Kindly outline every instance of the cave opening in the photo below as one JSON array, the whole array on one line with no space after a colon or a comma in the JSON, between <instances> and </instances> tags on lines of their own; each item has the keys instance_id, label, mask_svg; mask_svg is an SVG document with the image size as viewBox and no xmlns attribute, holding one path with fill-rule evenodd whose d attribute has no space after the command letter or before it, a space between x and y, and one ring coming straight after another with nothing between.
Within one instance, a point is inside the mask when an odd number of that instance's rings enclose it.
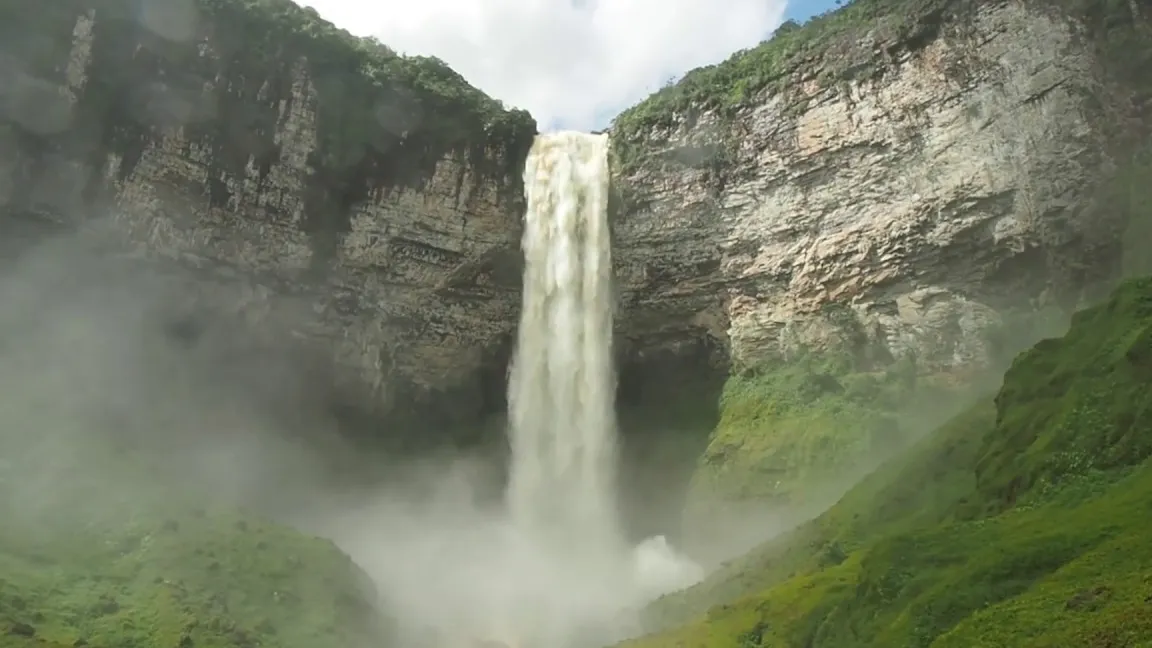
<instances>
[{"instance_id":1,"label":"cave opening","mask_svg":"<svg viewBox=\"0 0 1152 648\"><path fill-rule=\"evenodd\" d=\"M627 530L634 539L665 534L674 544L682 540L681 520L693 472L719 420L720 394L727 376L726 355L720 343L705 334L682 338L674 344L654 348L645 345L644 339L622 341L618 359L617 417L621 450L620 473L620 506Z\"/></svg>"}]
</instances>

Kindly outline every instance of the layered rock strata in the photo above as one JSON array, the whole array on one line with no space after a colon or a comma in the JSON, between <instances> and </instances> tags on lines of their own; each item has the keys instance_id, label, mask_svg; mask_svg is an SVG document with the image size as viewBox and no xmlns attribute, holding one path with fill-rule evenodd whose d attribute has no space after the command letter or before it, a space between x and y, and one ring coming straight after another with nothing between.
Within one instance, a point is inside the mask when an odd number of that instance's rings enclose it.
<instances>
[{"instance_id":1,"label":"layered rock strata","mask_svg":"<svg viewBox=\"0 0 1152 648\"><path fill-rule=\"evenodd\" d=\"M883 3L862 1L715 67L693 72L681 83L623 114L614 128L618 159L616 236L625 319L622 326L634 338L681 340L707 335L724 343L739 366L770 362L803 345L828 347L860 335L890 358L912 353L927 371L953 371L988 362L985 331L1008 311L1027 305L1073 306L1091 286L1111 276L1125 214L1098 209L1096 190L1117 166L1117 128L1139 112L1130 88L1118 88L1083 23L1024 2L937 3L916 15L859 16Z\"/></svg>"},{"instance_id":2,"label":"layered rock strata","mask_svg":"<svg viewBox=\"0 0 1152 648\"><path fill-rule=\"evenodd\" d=\"M516 319L519 297L520 170L536 125L524 111L510 111L473 88L437 59L399 56L378 42L355 39L287 0L185 0L149 2L69 0L31 11L13 4L0 10L0 149L0 202L7 239L49 230L96 229L123 254L166 260L212 278L197 301L206 310L238 315L259 330L279 329L285 339L299 339L335 358L340 379L356 387L360 404L385 413L451 388L466 396L461 417L474 418L497 393L483 393L480 374L496 372Z\"/></svg>"},{"instance_id":3,"label":"layered rock strata","mask_svg":"<svg viewBox=\"0 0 1152 648\"><path fill-rule=\"evenodd\" d=\"M699 367L700 348L731 376L723 389L685 392L715 423L693 480L706 510L716 510L715 499L825 506L855 479L949 412L952 395L924 392L994 380L1016 350L1042 336L1059 333L1074 307L1094 299L1117 278L1131 216L1131 192L1114 181L1131 174L1133 154L1148 131L1149 85L1141 73L1151 42L1147 9L1138 3L1075 3L858 0L802 26L788 25L763 45L696 72L623 113L614 123L614 230L622 308L619 327L634 357L687 356Z\"/></svg>"}]
</instances>

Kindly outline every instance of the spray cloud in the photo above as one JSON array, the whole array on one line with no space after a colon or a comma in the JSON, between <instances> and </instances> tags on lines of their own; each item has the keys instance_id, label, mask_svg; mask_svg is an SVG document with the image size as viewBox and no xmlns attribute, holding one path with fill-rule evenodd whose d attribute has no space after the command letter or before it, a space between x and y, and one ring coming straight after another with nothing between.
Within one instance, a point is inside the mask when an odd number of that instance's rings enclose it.
<instances>
[{"instance_id":1,"label":"spray cloud","mask_svg":"<svg viewBox=\"0 0 1152 648\"><path fill-rule=\"evenodd\" d=\"M616 484L617 452L613 406L611 254L607 220L607 137L561 132L539 136L526 167L525 300L518 347L509 382L511 465L504 501L486 505L477 494L499 480L482 457L460 455L376 468L394 473L387 488L349 493L329 480L335 456L345 461L350 453L334 434L334 424L306 377L316 369L269 340L295 327L290 308L277 310L254 327L243 321L244 282L194 276L174 265L115 257L95 222L90 231L37 246L6 265L0 285L0 438L7 461L0 466L0 479L20 484L2 504L9 523L43 517L47 510L81 508L93 517L108 517L123 502L144 494L171 497L256 507L337 542L373 577L389 615L397 621L401 648L467 648L489 640L512 647L585 648L602 646L636 632L635 608L663 593L694 583L702 574L658 537L630 547L618 521ZM189 314L214 300L238 317L210 316L198 325Z\"/></svg>"},{"instance_id":2,"label":"spray cloud","mask_svg":"<svg viewBox=\"0 0 1152 648\"><path fill-rule=\"evenodd\" d=\"M635 609L661 594L690 585L703 576L697 566L675 552L662 537L649 538L636 547L629 546L617 520L615 481L617 457L611 341L613 306L611 251L607 217L608 183L607 136L564 132L539 136L530 153L524 175L528 206L523 244L526 261L522 317L509 384L509 438L512 454L504 507L476 507L468 480L440 480L436 495L421 503L379 500L333 526L335 536L379 582L409 644L424 647L494 645L587 648L605 645L636 632ZM408 524L387 524L388 532L364 533L364 520L409 520Z\"/></svg>"}]
</instances>

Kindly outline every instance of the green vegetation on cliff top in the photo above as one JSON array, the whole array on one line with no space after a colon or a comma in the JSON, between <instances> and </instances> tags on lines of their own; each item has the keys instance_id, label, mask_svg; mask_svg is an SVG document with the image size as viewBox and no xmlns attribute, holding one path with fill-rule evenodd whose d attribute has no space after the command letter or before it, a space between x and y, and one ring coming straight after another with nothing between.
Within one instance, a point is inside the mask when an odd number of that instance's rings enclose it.
<instances>
[{"instance_id":1,"label":"green vegetation on cliff top","mask_svg":"<svg viewBox=\"0 0 1152 648\"><path fill-rule=\"evenodd\" d=\"M365 157L374 158L382 185L414 183L448 152L470 155L480 171L492 174L494 179L515 178L537 128L527 111L509 109L474 87L437 57L402 56L375 39L359 39L323 20L312 8L303 8L289 0L197 0L212 20L212 41L240 56L229 64L242 68L233 83L243 82L246 73L287 74L300 59L306 62L318 95L321 132L319 165L328 169L347 169L363 163ZM500 158L503 166L486 166L487 157Z\"/></svg>"},{"instance_id":2,"label":"green vegetation on cliff top","mask_svg":"<svg viewBox=\"0 0 1152 648\"><path fill-rule=\"evenodd\" d=\"M511 110L474 87L438 58L400 55L376 40L356 38L289 0L195 0L188 11L142 10L135 0L65 0L28 7L24 2L0 1L0 49L37 82L62 82L73 44L73 30L81 14L93 12L91 58L72 129L60 133L26 132L45 152L62 149L74 155L86 155L99 167L111 152L122 156L121 175L131 172L149 142L161 132L180 125L194 142L212 152L208 159L213 203L220 205L228 199L227 176L242 176L254 167L262 181L280 154L284 110L296 97L302 68L314 92L318 144L308 159L312 170L306 193L306 226L328 248L335 236L348 229L349 208L381 190L420 186L429 180L441 160L452 154L463 162L456 182L462 188L466 166L474 182L496 185L504 198L518 196L521 167L536 131L535 120L524 110Z\"/></svg>"},{"instance_id":3,"label":"green vegetation on cliff top","mask_svg":"<svg viewBox=\"0 0 1152 648\"><path fill-rule=\"evenodd\" d=\"M973 406L865 479L828 512L731 563L698 587L660 601L649 611L654 626L687 625L629 643L632 647L898 646L1148 646L1152 636L1152 468L1152 278L1125 282L1105 304L1078 313L1064 338L1045 340L1015 359L996 398Z\"/></svg>"},{"instance_id":4,"label":"green vegetation on cliff top","mask_svg":"<svg viewBox=\"0 0 1152 648\"><path fill-rule=\"evenodd\" d=\"M880 76L903 54L920 50L935 40L948 25L961 25L983 5L993 4L996 0L852 0L839 8L816 17L801 25L794 22L785 23L770 38L755 47L739 51L721 63L697 68L617 116L612 127L614 145L627 168L651 133L683 123L690 125L700 114L714 110L726 116L761 99L764 92L775 93L811 80L823 85ZM1055 10L1087 26L1110 73L1118 79L1148 88L1144 72L1152 61L1152 50L1132 44L1148 42L1142 30L1149 17L1132 15L1140 6L1127 0L1025 0L1039 9Z\"/></svg>"},{"instance_id":5,"label":"green vegetation on cliff top","mask_svg":"<svg viewBox=\"0 0 1152 648\"><path fill-rule=\"evenodd\" d=\"M711 110L727 111L744 106L764 90L778 90L787 84L812 78L826 80L855 78L875 73L878 65L903 50L923 46L934 37L944 12L961 3L954 0L855 0L840 8L813 18L802 25L792 22L785 23L767 40L755 47L739 51L720 63L695 69L619 115L613 127L613 136L625 140L632 139L651 129L672 126L677 118L692 120L693 114ZM875 41L890 44L890 49L876 52L869 42L866 48L856 41L866 33L873 33Z\"/></svg>"}]
</instances>

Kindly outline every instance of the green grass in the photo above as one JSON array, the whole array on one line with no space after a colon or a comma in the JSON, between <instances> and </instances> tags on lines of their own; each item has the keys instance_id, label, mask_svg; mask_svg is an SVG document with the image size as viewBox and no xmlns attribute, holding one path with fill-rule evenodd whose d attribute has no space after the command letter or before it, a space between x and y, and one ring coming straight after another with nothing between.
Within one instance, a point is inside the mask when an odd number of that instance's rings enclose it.
<instances>
[{"instance_id":1,"label":"green grass","mask_svg":"<svg viewBox=\"0 0 1152 648\"><path fill-rule=\"evenodd\" d=\"M912 389L896 374L854 372L807 356L782 365L738 374L727 380L720 398L720 417L696 473L694 489L729 500L772 499L793 503L804 494L804 486L855 465L864 457L877 457L902 443L900 426L894 415Z\"/></svg>"},{"instance_id":2,"label":"green grass","mask_svg":"<svg viewBox=\"0 0 1152 648\"><path fill-rule=\"evenodd\" d=\"M827 512L732 563L697 587L658 602L649 611L649 620L664 631L626 644L633 647L679 646L685 648L740 647L963 646L1142 646L1152 638L1152 543L1152 420L1145 415L1152 392L1152 373L1143 365L1152 322L1152 278L1123 283L1105 304L1078 313L1064 338L1045 340L1016 359L993 403L987 399L949 422L865 479Z\"/></svg>"},{"instance_id":3,"label":"green grass","mask_svg":"<svg viewBox=\"0 0 1152 648\"><path fill-rule=\"evenodd\" d=\"M995 435L990 435L975 465L980 502L990 507L1010 507L1020 495L1036 485L1050 483L1093 469L1106 470L1136 464L1152 452L1152 391L1147 388L1152 375L1152 280L1138 279L1123 284L1106 304L1076 313L1065 337L1045 340L1019 356L1005 375L1004 387L997 396L999 416Z\"/></svg>"},{"instance_id":4,"label":"green grass","mask_svg":"<svg viewBox=\"0 0 1152 648\"><path fill-rule=\"evenodd\" d=\"M719 399L719 417L693 478L693 493L704 502L774 502L793 507L824 503L831 492L848 486L873 467L937 425L999 381L992 373L968 376L964 384L946 376L925 374L911 355L893 358L868 339L853 316L828 312L828 320L840 327L843 343L834 348L800 350L789 357L736 370L725 383ZM1003 342L1006 348L1021 348L1020 336L1015 332Z\"/></svg>"},{"instance_id":5,"label":"green grass","mask_svg":"<svg viewBox=\"0 0 1152 648\"><path fill-rule=\"evenodd\" d=\"M55 645L86 645L109 648L172 646L228 647L266 645L310 647L382 646L383 632L366 579L349 560L328 541L311 538L256 518L222 512L182 511L163 515L132 515L108 524L78 526L59 519L30 531L27 524L0 530L0 647L31 645L33 640Z\"/></svg>"},{"instance_id":6,"label":"green grass","mask_svg":"<svg viewBox=\"0 0 1152 648\"><path fill-rule=\"evenodd\" d=\"M795 574L819 569L860 549L876 537L950 520L952 508L976 486L970 467L979 450L983 431L995 423L995 411L990 398L985 398L866 477L824 514L730 562L697 587L665 597L647 610L648 621L655 626L666 626L703 613L715 601L731 601L770 587Z\"/></svg>"},{"instance_id":7,"label":"green grass","mask_svg":"<svg viewBox=\"0 0 1152 648\"><path fill-rule=\"evenodd\" d=\"M954 522L889 535L848 555L840 564L802 571L764 591L712 609L696 624L628 644L634 646L910 646L1078 646L1135 645L1122 643L1059 643L1071 637L1138 635L1152 623L1152 610L1131 607L1148 596L1147 566L1152 563L1152 551L1143 541L1152 530L1147 501L1152 494L1152 470L1145 466L1139 473L1117 482L1106 495L1087 499L1074 506L1048 505L978 521ZM1106 586L1108 598L1097 600L1085 594ZM743 640L755 634L755 643Z\"/></svg>"},{"instance_id":8,"label":"green grass","mask_svg":"<svg viewBox=\"0 0 1152 648\"><path fill-rule=\"evenodd\" d=\"M0 411L7 422L0 436L0 613L0 648L40 645L89 646L96 648L151 648L155 646L215 648L274 646L309 648L376 648L387 645L389 628L369 578L330 541L311 537L252 513L210 503L217 499L178 485L143 453L116 450L95 434L70 435L43 419L40 430L21 430L14 422L22 418Z\"/></svg>"}]
</instances>

